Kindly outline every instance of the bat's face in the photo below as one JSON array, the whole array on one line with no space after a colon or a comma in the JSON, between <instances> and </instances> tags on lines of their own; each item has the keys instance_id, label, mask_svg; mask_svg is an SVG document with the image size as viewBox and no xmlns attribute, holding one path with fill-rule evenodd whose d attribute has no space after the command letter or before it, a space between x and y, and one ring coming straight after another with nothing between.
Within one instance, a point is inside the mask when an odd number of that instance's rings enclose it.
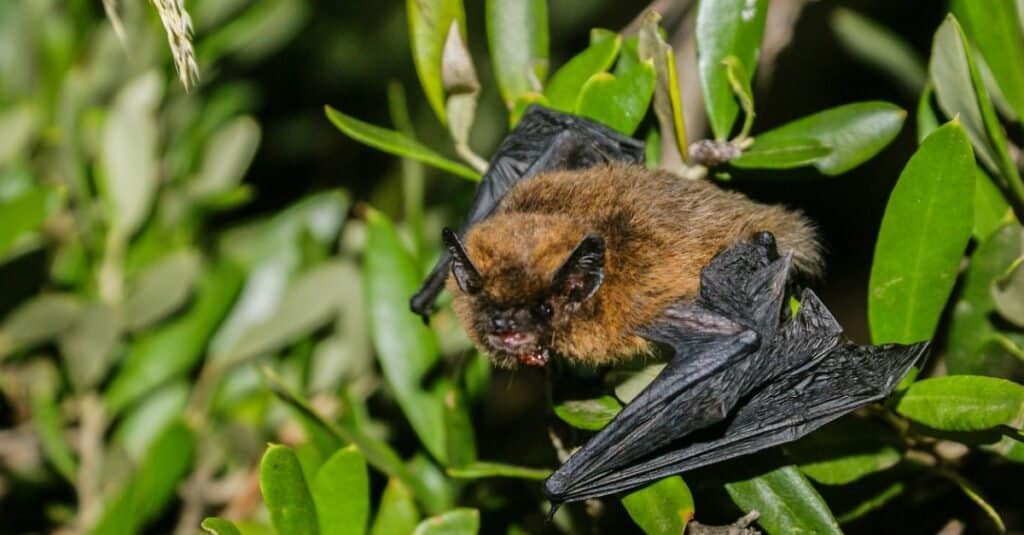
<instances>
[{"instance_id":1,"label":"bat's face","mask_svg":"<svg viewBox=\"0 0 1024 535\"><path fill-rule=\"evenodd\" d=\"M445 244L452 256L452 274L455 310L473 341L499 365L509 367L517 365L544 366L553 355L555 342L566 337L573 318L583 303L592 298L599 288L604 276L604 239L596 235L586 235L582 229L567 229L554 235L536 226L521 227L514 232L487 235L488 225L483 225L470 236L468 251L453 232L446 229L444 236Z\"/></svg>"}]
</instances>

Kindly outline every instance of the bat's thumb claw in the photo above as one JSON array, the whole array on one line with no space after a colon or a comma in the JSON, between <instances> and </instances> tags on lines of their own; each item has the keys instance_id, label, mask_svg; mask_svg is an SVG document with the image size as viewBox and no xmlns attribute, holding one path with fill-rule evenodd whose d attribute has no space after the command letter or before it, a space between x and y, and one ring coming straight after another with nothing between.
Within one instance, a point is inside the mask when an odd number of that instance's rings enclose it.
<instances>
[{"instance_id":1,"label":"bat's thumb claw","mask_svg":"<svg viewBox=\"0 0 1024 535\"><path fill-rule=\"evenodd\" d=\"M547 515L546 521L549 523L553 522L555 515L561 506L563 502L551 501L550 504L550 508Z\"/></svg>"}]
</instances>

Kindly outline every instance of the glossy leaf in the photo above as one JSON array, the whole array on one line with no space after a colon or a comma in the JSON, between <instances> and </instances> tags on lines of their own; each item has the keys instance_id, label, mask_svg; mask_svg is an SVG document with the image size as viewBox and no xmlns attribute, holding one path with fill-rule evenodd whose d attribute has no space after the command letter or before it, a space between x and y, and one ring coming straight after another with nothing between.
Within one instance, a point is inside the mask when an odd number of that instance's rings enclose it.
<instances>
[{"instance_id":1,"label":"glossy leaf","mask_svg":"<svg viewBox=\"0 0 1024 535\"><path fill-rule=\"evenodd\" d=\"M716 139L725 141L729 136L739 112L723 63L728 56L735 56L743 65L751 67L742 83L748 86L758 60L768 5L768 0L703 0L699 3L696 21L696 39L701 86L708 114L708 119Z\"/></svg>"},{"instance_id":2,"label":"glossy leaf","mask_svg":"<svg viewBox=\"0 0 1024 535\"><path fill-rule=\"evenodd\" d=\"M201 524L201 528L208 533L212 535L242 535L242 532L230 521L222 518L212 517L207 517Z\"/></svg>"},{"instance_id":3,"label":"glossy leaf","mask_svg":"<svg viewBox=\"0 0 1024 535\"><path fill-rule=\"evenodd\" d=\"M366 214L368 237L364 260L365 294L370 307L370 320L372 337L384 375L405 415L423 444L434 457L447 464L449 457L446 434L444 396L450 380L443 378L427 385L423 382L439 358L436 336L408 308L408 299L418 287L420 274L414 262L399 240L394 228L384 215L371 209Z\"/></svg>"},{"instance_id":4,"label":"glossy leaf","mask_svg":"<svg viewBox=\"0 0 1024 535\"><path fill-rule=\"evenodd\" d=\"M950 14L935 33L929 67L939 105L947 115L951 117L959 115L979 159L989 170L997 173L1002 181L1019 196L1024 197L1024 190L1018 170L1008 153L1006 137L996 115L982 78L971 56L966 39L955 17Z\"/></svg>"},{"instance_id":5,"label":"glossy leaf","mask_svg":"<svg viewBox=\"0 0 1024 535\"><path fill-rule=\"evenodd\" d=\"M370 532L371 535L405 535L412 532L420 521L420 515L415 505L411 492L399 481L395 479L390 479L387 484L380 499L379 509Z\"/></svg>"},{"instance_id":6,"label":"glossy leaf","mask_svg":"<svg viewBox=\"0 0 1024 535\"><path fill-rule=\"evenodd\" d=\"M980 242L989 236L1004 223L1015 220L1013 213L1002 191L997 187L992 178L979 167L976 167L974 213L974 223L972 229L972 236Z\"/></svg>"},{"instance_id":7,"label":"glossy leaf","mask_svg":"<svg viewBox=\"0 0 1024 535\"><path fill-rule=\"evenodd\" d=\"M370 510L369 483L366 462L354 445L336 451L319 469L314 478L310 489L315 503L321 532L340 535L352 534L361 535L365 532Z\"/></svg>"},{"instance_id":8,"label":"glossy leaf","mask_svg":"<svg viewBox=\"0 0 1024 535\"><path fill-rule=\"evenodd\" d=\"M899 132L907 113L896 106L885 102L871 101L844 105L817 113L789 123L775 129L757 135L749 151L753 152L790 146L806 146L809 140L813 140L832 150L829 154L814 162L814 166L824 175L838 175L850 170L871 158L891 142Z\"/></svg>"},{"instance_id":9,"label":"glossy leaf","mask_svg":"<svg viewBox=\"0 0 1024 535\"><path fill-rule=\"evenodd\" d=\"M576 109L578 115L591 118L627 135L633 134L645 115L654 92L656 77L653 66L646 62L640 62L628 71L617 76L609 73L599 73L590 78L581 89Z\"/></svg>"},{"instance_id":10,"label":"glossy leaf","mask_svg":"<svg viewBox=\"0 0 1024 535\"><path fill-rule=\"evenodd\" d=\"M543 480L553 472L548 469L525 467L493 462L478 461L473 463L448 469L447 473L450 477L458 479L478 479L498 477L514 478L532 480Z\"/></svg>"},{"instance_id":11,"label":"glossy leaf","mask_svg":"<svg viewBox=\"0 0 1024 535\"><path fill-rule=\"evenodd\" d=\"M992 289L993 302L997 311L1001 317L1018 327L1024 327L1024 257L1016 260L1007 274L995 283Z\"/></svg>"},{"instance_id":12,"label":"glossy leaf","mask_svg":"<svg viewBox=\"0 0 1024 535\"><path fill-rule=\"evenodd\" d=\"M406 0L406 11L409 28L410 44L417 73L429 103L442 123L447 123L445 111L445 95L441 76L442 62L442 53L447 35L453 23L457 24L463 36L465 36L465 15L462 0Z\"/></svg>"},{"instance_id":13,"label":"glossy leaf","mask_svg":"<svg viewBox=\"0 0 1024 535\"><path fill-rule=\"evenodd\" d=\"M240 183L254 158L261 139L261 129L256 120L249 116L242 116L233 119L222 126L214 133L206 144L202 161L198 171L188 184L189 194L196 198L205 199L228 191Z\"/></svg>"},{"instance_id":14,"label":"glossy leaf","mask_svg":"<svg viewBox=\"0 0 1024 535\"><path fill-rule=\"evenodd\" d=\"M833 10L830 22L833 30L842 46L852 55L879 70L897 82L909 94L918 94L927 82L927 74L923 60L910 44L897 34L853 10L838 7Z\"/></svg>"},{"instance_id":15,"label":"glossy leaf","mask_svg":"<svg viewBox=\"0 0 1024 535\"><path fill-rule=\"evenodd\" d=\"M817 140L809 138L804 140L792 139L786 140L778 146L772 146L767 143L756 143L740 156L729 161L730 165L741 168L786 169L810 165L827 157L832 153L832 149Z\"/></svg>"},{"instance_id":16,"label":"glossy leaf","mask_svg":"<svg viewBox=\"0 0 1024 535\"><path fill-rule=\"evenodd\" d=\"M155 112L163 93L164 83L162 76L155 71L151 71L133 80L119 92L109 113L103 135L101 157L102 172L99 176L100 189L108 205L108 217L121 236L130 236L148 217L158 185L158 131Z\"/></svg>"},{"instance_id":17,"label":"glossy leaf","mask_svg":"<svg viewBox=\"0 0 1024 535\"><path fill-rule=\"evenodd\" d=\"M843 418L787 446L786 450L798 465L800 471L818 483L829 485L845 485L868 475L893 467L901 460L902 454L899 447L899 437L889 428L872 421L855 418Z\"/></svg>"},{"instance_id":18,"label":"glossy leaf","mask_svg":"<svg viewBox=\"0 0 1024 535\"><path fill-rule=\"evenodd\" d=\"M868 310L872 336L875 343L911 343L931 338L956 280L961 259L971 234L973 223L974 165L969 141L963 127L952 121L930 134L908 162L890 196L876 245L869 286Z\"/></svg>"},{"instance_id":19,"label":"glossy leaf","mask_svg":"<svg viewBox=\"0 0 1024 535\"><path fill-rule=\"evenodd\" d=\"M1024 233L1018 223L1012 222L1003 225L981 242L972 255L965 275L963 287L958 301L954 307L950 324L948 348L946 356L946 364L951 374L971 374L1009 376L1024 370L1024 365L1002 344L996 343L999 337L1004 337L1011 343L1020 346L1024 345L1024 334L1010 331L1002 333L994 322L996 314L991 289L996 280L1003 276L1014 261L1024 253Z\"/></svg>"},{"instance_id":20,"label":"glossy leaf","mask_svg":"<svg viewBox=\"0 0 1024 535\"><path fill-rule=\"evenodd\" d=\"M681 477L674 476L664 478L638 490L631 492L622 498L622 503L633 520L647 535L679 535L685 532L687 523L694 517L695 507L690 490Z\"/></svg>"},{"instance_id":21,"label":"glossy leaf","mask_svg":"<svg viewBox=\"0 0 1024 535\"><path fill-rule=\"evenodd\" d=\"M572 58L554 73L544 90L544 95L548 100L552 108L560 111L571 112L575 109L580 92L586 82L596 74L605 71L611 66L619 52L623 40L617 33L600 29L594 29L591 34L591 43L589 47Z\"/></svg>"},{"instance_id":22,"label":"glossy leaf","mask_svg":"<svg viewBox=\"0 0 1024 535\"><path fill-rule=\"evenodd\" d=\"M838 525L827 505L818 493L802 474L794 466L785 466L751 479L727 484L726 489L737 506L746 513L756 509L760 514L758 522L769 534L811 533L820 534L841 534Z\"/></svg>"},{"instance_id":23,"label":"glossy leaf","mask_svg":"<svg viewBox=\"0 0 1024 535\"><path fill-rule=\"evenodd\" d=\"M171 379L190 370L201 357L209 339L221 320L230 308L241 285L242 274L231 264L219 264L211 267L204 274L198 287L196 299L186 312L157 329L148 331L133 341L121 366L104 395L105 404L112 413L116 413L149 391Z\"/></svg>"},{"instance_id":24,"label":"glossy leaf","mask_svg":"<svg viewBox=\"0 0 1024 535\"><path fill-rule=\"evenodd\" d=\"M135 331L148 327L176 311L188 301L200 272L200 257L193 251L183 250L168 254L143 270L129 285L123 306L125 326L128 330Z\"/></svg>"},{"instance_id":25,"label":"glossy leaf","mask_svg":"<svg viewBox=\"0 0 1024 535\"><path fill-rule=\"evenodd\" d=\"M976 46L988 65L1000 91L1012 108L1019 120L1024 118L1024 67L1024 32L1021 27L1018 8L1013 1L1000 1L984 3L968 0L955 0L953 4L953 10L962 22L967 35Z\"/></svg>"},{"instance_id":26,"label":"glossy leaf","mask_svg":"<svg viewBox=\"0 0 1024 535\"><path fill-rule=\"evenodd\" d=\"M61 293L43 293L21 304L7 315L0 326L0 358L15 351L28 348L48 341L69 328L75 321L84 305L75 295Z\"/></svg>"},{"instance_id":27,"label":"glossy leaf","mask_svg":"<svg viewBox=\"0 0 1024 535\"><path fill-rule=\"evenodd\" d=\"M380 150L397 156L410 158L464 178L476 181L480 180L480 175L474 170L464 165L448 159L438 154L429 148L399 132L383 128L364 122L342 113L327 105L325 109L328 119L342 132L355 140Z\"/></svg>"},{"instance_id":28,"label":"glossy leaf","mask_svg":"<svg viewBox=\"0 0 1024 535\"><path fill-rule=\"evenodd\" d=\"M562 420L576 428L590 430L598 430L604 427L622 408L621 404L611 396L604 396L599 398L582 400L572 400L564 402L554 407L555 414Z\"/></svg>"},{"instance_id":29,"label":"glossy leaf","mask_svg":"<svg viewBox=\"0 0 1024 535\"><path fill-rule=\"evenodd\" d=\"M474 509L458 508L440 515L425 519L413 530L413 535L475 535L479 530L480 519L478 511Z\"/></svg>"},{"instance_id":30,"label":"glossy leaf","mask_svg":"<svg viewBox=\"0 0 1024 535\"><path fill-rule=\"evenodd\" d=\"M900 399L896 408L899 413L915 421L936 429L947 431L982 431L1005 425L1018 429L1024 424L1024 386L1007 380L992 377L959 375L931 378L915 382Z\"/></svg>"},{"instance_id":31,"label":"glossy leaf","mask_svg":"<svg viewBox=\"0 0 1024 535\"><path fill-rule=\"evenodd\" d=\"M493 67L500 92L507 107L511 109L518 98L525 93L541 91L548 69L548 26L547 3L543 0L486 0L485 11L487 36Z\"/></svg>"},{"instance_id":32,"label":"glossy leaf","mask_svg":"<svg viewBox=\"0 0 1024 535\"><path fill-rule=\"evenodd\" d=\"M318 528L317 511L295 452L283 445L270 445L262 457L259 476L261 491L274 528L277 532L300 535L321 533Z\"/></svg>"}]
</instances>

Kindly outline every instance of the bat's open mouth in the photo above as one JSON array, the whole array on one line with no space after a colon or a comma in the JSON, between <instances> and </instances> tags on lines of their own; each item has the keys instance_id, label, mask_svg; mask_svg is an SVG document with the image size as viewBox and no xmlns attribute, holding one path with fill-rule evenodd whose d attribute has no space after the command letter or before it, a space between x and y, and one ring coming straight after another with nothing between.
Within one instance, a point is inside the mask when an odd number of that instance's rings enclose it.
<instances>
[{"instance_id":1,"label":"bat's open mouth","mask_svg":"<svg viewBox=\"0 0 1024 535\"><path fill-rule=\"evenodd\" d=\"M546 349L539 349L539 350L529 353L517 355L517 359L521 364L529 366L541 367L545 366L549 359L549 351Z\"/></svg>"},{"instance_id":2,"label":"bat's open mouth","mask_svg":"<svg viewBox=\"0 0 1024 535\"><path fill-rule=\"evenodd\" d=\"M522 365L542 367L550 360L550 353L548 349L540 346L537 342L537 337L533 333L518 331L498 331L487 335L489 345L498 353L513 357Z\"/></svg>"}]
</instances>

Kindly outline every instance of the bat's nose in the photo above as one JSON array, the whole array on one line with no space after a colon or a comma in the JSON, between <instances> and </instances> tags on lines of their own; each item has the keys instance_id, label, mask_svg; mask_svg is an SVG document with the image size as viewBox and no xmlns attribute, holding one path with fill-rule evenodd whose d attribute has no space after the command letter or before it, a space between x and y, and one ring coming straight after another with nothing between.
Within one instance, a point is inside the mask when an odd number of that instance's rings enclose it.
<instances>
[{"instance_id":1,"label":"bat's nose","mask_svg":"<svg viewBox=\"0 0 1024 535\"><path fill-rule=\"evenodd\" d=\"M509 331L515 331L518 325L514 318L503 315L497 315L491 319L491 324L494 331L502 332Z\"/></svg>"}]
</instances>

